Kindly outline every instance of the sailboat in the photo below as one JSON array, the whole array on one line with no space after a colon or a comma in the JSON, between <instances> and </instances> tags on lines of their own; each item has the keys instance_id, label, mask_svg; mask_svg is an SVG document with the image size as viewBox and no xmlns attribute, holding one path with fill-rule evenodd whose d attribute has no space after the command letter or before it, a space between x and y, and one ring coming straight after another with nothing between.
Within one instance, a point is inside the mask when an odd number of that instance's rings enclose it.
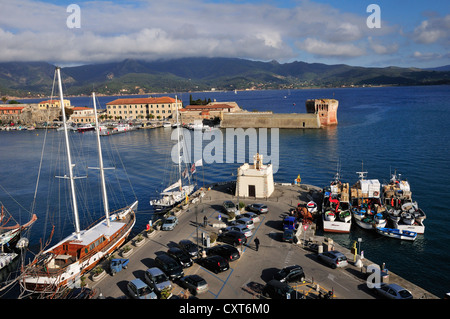
<instances>
[{"instance_id":1,"label":"sailboat","mask_svg":"<svg viewBox=\"0 0 450 319\"><path fill-rule=\"evenodd\" d=\"M66 287L77 287L82 275L92 269L103 259L108 256L124 243L135 224L135 214L139 201L135 201L130 205L110 214L106 189L99 130L97 128L97 142L99 157L99 166L102 188L102 197L105 214L105 218L96 223L92 227L82 230L80 228L75 182L78 177L74 176L72 160L63 101L63 94L59 66L56 70L58 80L64 130L69 176L61 177L70 181L71 201L71 206L74 218L75 231L52 247L37 254L33 261L25 267L21 275L20 282L21 287L27 292L54 293ZM93 93L96 127L99 127L95 100L95 94Z\"/></svg>"},{"instance_id":2,"label":"sailboat","mask_svg":"<svg viewBox=\"0 0 450 319\"><path fill-rule=\"evenodd\" d=\"M10 225L10 221L14 218L7 211L3 205L1 205L0 226L0 281L4 281L3 280L4 275L8 274L12 266L15 262L19 255L18 251L20 248L24 248L27 244L28 239L24 238L21 238L22 232L30 228L33 223L37 220L36 214L32 214L31 219L26 223L22 225L18 224ZM25 239L26 244L23 244Z\"/></svg>"},{"instance_id":3,"label":"sailboat","mask_svg":"<svg viewBox=\"0 0 450 319\"><path fill-rule=\"evenodd\" d=\"M178 173L178 180L174 183L165 188L160 194L161 198L154 200L150 200L150 205L158 212L163 212L168 210L187 199L190 194L194 191L195 185L196 184L192 183L189 177L189 171L187 167L182 173L181 162L180 135L182 128L179 124L178 111L177 107L176 119L176 123L178 124L176 128L178 136L177 135ZM188 183L185 185L183 185L183 178L188 177ZM191 168L191 174L193 172ZM177 96L176 99L177 102Z\"/></svg>"}]
</instances>

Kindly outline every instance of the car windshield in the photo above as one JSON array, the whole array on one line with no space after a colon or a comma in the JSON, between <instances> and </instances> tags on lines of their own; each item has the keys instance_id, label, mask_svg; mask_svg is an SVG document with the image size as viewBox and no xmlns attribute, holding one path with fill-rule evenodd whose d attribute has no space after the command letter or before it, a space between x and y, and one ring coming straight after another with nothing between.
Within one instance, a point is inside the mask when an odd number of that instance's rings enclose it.
<instances>
[{"instance_id":1,"label":"car windshield","mask_svg":"<svg viewBox=\"0 0 450 319\"><path fill-rule=\"evenodd\" d=\"M234 203L230 202L225 202L224 205L225 207L230 208L234 207Z\"/></svg>"},{"instance_id":2,"label":"car windshield","mask_svg":"<svg viewBox=\"0 0 450 319\"><path fill-rule=\"evenodd\" d=\"M410 295L409 291L405 290L401 290L398 292L401 297L403 298L407 298L411 297L411 293Z\"/></svg>"},{"instance_id":3,"label":"car windshield","mask_svg":"<svg viewBox=\"0 0 450 319\"><path fill-rule=\"evenodd\" d=\"M158 283L164 282L167 281L167 277L163 274L158 274L160 275L155 276L155 282Z\"/></svg>"},{"instance_id":4,"label":"car windshield","mask_svg":"<svg viewBox=\"0 0 450 319\"><path fill-rule=\"evenodd\" d=\"M173 219L167 219L166 222L168 224L174 223L176 221Z\"/></svg>"},{"instance_id":5,"label":"car windshield","mask_svg":"<svg viewBox=\"0 0 450 319\"><path fill-rule=\"evenodd\" d=\"M150 294L151 292L150 288L147 286L145 286L140 288L139 287L138 292L139 296L142 296Z\"/></svg>"}]
</instances>

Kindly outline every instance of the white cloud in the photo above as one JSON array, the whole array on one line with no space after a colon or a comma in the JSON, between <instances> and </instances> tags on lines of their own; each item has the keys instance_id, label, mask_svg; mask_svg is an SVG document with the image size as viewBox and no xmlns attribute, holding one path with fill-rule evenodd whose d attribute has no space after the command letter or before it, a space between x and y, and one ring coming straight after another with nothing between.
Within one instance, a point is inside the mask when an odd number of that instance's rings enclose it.
<instances>
[{"instance_id":1,"label":"white cloud","mask_svg":"<svg viewBox=\"0 0 450 319\"><path fill-rule=\"evenodd\" d=\"M368 37L368 41L371 48L374 51L378 54L391 54L397 52L399 48L399 44L395 43L389 45L385 45L381 44L373 39L372 37Z\"/></svg>"},{"instance_id":2,"label":"white cloud","mask_svg":"<svg viewBox=\"0 0 450 319\"><path fill-rule=\"evenodd\" d=\"M55 63L84 63L105 62L129 58L150 59L192 56L215 56L249 58L259 60L291 60L298 57L298 49L321 56L344 57L358 57L366 54L366 44L361 44L375 31L378 35L393 32L388 24L384 22L382 30L369 30L366 25L366 12L359 15L342 12L329 5L303 0L294 8L277 7L276 2L267 4L236 2L219 3L202 0L176 0L158 1L150 0L118 1L78 1L81 11L81 29L69 29L65 23L70 13L65 12L68 4L60 5L30 0L15 0L2 5L2 18L0 22L0 61L47 61ZM375 54L393 51L395 47L372 43L372 49Z\"/></svg>"},{"instance_id":3,"label":"white cloud","mask_svg":"<svg viewBox=\"0 0 450 319\"><path fill-rule=\"evenodd\" d=\"M302 42L298 44L299 48L310 53L320 56L335 57L358 57L366 54L366 51L362 48L350 43L334 43L322 41L314 38L307 38Z\"/></svg>"},{"instance_id":4,"label":"white cloud","mask_svg":"<svg viewBox=\"0 0 450 319\"><path fill-rule=\"evenodd\" d=\"M447 45L450 44L450 14L449 14L442 18L440 17L432 17L428 20L422 21L420 25L415 28L413 34L413 39L418 43L428 44L437 42L438 41L444 41Z\"/></svg>"}]
</instances>

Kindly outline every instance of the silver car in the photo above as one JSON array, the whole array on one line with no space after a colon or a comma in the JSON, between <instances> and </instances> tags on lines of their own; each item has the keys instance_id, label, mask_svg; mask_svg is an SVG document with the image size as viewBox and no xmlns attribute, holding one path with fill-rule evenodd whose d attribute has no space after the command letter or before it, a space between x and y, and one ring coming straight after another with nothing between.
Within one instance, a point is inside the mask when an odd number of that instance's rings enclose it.
<instances>
[{"instance_id":1,"label":"silver car","mask_svg":"<svg viewBox=\"0 0 450 319\"><path fill-rule=\"evenodd\" d=\"M195 275L189 275L184 277L180 279L179 283L183 288L188 289L191 293L195 295L207 292L209 288L207 283L203 278L198 275L193 274Z\"/></svg>"},{"instance_id":2,"label":"silver car","mask_svg":"<svg viewBox=\"0 0 450 319\"><path fill-rule=\"evenodd\" d=\"M381 283L379 287L380 288L374 287L375 291L380 295L389 299L413 299L413 297L410 291L396 284L391 284Z\"/></svg>"},{"instance_id":3,"label":"silver car","mask_svg":"<svg viewBox=\"0 0 450 319\"><path fill-rule=\"evenodd\" d=\"M173 230L178 223L178 218L174 216L168 216L170 217L166 218L161 228L163 230Z\"/></svg>"},{"instance_id":4,"label":"silver car","mask_svg":"<svg viewBox=\"0 0 450 319\"><path fill-rule=\"evenodd\" d=\"M166 274L160 269L158 267L155 267L147 269L144 275L144 279L147 284L158 292L160 292L167 287L170 291L172 288L172 286L170 281Z\"/></svg>"},{"instance_id":5,"label":"silver car","mask_svg":"<svg viewBox=\"0 0 450 319\"><path fill-rule=\"evenodd\" d=\"M319 259L323 260L324 262L328 264L333 268L341 267L345 267L349 264L348 263L346 256L342 253L338 251L327 251L329 252L325 252L318 255Z\"/></svg>"}]
</instances>

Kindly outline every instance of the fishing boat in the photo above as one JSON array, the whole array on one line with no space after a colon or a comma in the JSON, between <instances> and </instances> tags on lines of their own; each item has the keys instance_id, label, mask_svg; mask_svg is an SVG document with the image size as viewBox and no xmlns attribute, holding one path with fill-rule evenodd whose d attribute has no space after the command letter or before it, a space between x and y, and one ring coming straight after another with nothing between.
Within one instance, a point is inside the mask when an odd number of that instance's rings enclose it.
<instances>
[{"instance_id":1,"label":"fishing boat","mask_svg":"<svg viewBox=\"0 0 450 319\"><path fill-rule=\"evenodd\" d=\"M166 128L172 127L172 123L170 122L163 122L163 127Z\"/></svg>"},{"instance_id":2,"label":"fishing boat","mask_svg":"<svg viewBox=\"0 0 450 319\"><path fill-rule=\"evenodd\" d=\"M382 186L382 196L384 204L385 205L389 222L393 228L415 232L422 235L425 231L425 227L423 222L426 218L426 214L419 206L417 202L412 200L412 194L409 182L401 179L401 173L397 176L396 171L391 177L390 182Z\"/></svg>"},{"instance_id":3,"label":"fishing boat","mask_svg":"<svg viewBox=\"0 0 450 319\"><path fill-rule=\"evenodd\" d=\"M181 139L180 139L183 128L179 125L175 128L177 131L177 156L178 154L177 172L176 174L178 178L176 182L171 184L164 189L160 194L160 198L152 200L150 200L150 205L158 212L164 212L170 209L185 200L187 200L189 195L194 191L195 185L191 180L190 176L196 171L191 168L185 167L184 171L182 171L181 158ZM178 116L178 110L177 108L176 119L176 123L180 124L179 123ZM183 182L183 179L187 179L188 181L185 185ZM184 137L182 140L184 141ZM176 99L177 102L177 96Z\"/></svg>"},{"instance_id":4,"label":"fishing boat","mask_svg":"<svg viewBox=\"0 0 450 319\"><path fill-rule=\"evenodd\" d=\"M380 191L381 187L380 182L376 179L366 180L367 172L362 171L356 173L359 175L359 179L351 188L351 209L353 218L358 226L364 229L373 229L377 227L385 227L387 222L385 215L386 209L381 200L380 195Z\"/></svg>"},{"instance_id":5,"label":"fishing boat","mask_svg":"<svg viewBox=\"0 0 450 319\"><path fill-rule=\"evenodd\" d=\"M322 212L323 228L325 232L346 233L350 233L352 217L351 216L349 196L349 184L340 182L340 175L338 171L335 176L335 179L331 182L329 187L324 188L323 193L324 194L322 206Z\"/></svg>"},{"instance_id":6,"label":"fishing boat","mask_svg":"<svg viewBox=\"0 0 450 319\"><path fill-rule=\"evenodd\" d=\"M124 243L136 222L135 214L138 203L137 199L130 205L111 213L109 209L108 198L106 188L103 161L99 131L96 133L97 140L99 167L95 168L99 170L101 182L101 193L105 217L88 228L81 230L78 210L77 191L75 180L81 177L74 176L71 152L67 129L64 132L68 174L61 178L68 179L70 186L70 206L73 216L75 228L74 232L48 249L41 250L29 264L25 266L20 279L20 284L24 291L35 293L55 293L66 287L79 287L81 276L92 269ZM61 105L63 106L63 94L61 81L60 68L56 67ZM96 121L98 127L97 111L95 101L95 94L93 93L94 108ZM62 109L63 126L67 128L64 106Z\"/></svg>"},{"instance_id":7,"label":"fishing boat","mask_svg":"<svg viewBox=\"0 0 450 319\"><path fill-rule=\"evenodd\" d=\"M417 237L417 233L412 231L396 229L392 228L381 227L377 227L376 229L377 233L387 237L399 239L404 240L414 241Z\"/></svg>"}]
</instances>

